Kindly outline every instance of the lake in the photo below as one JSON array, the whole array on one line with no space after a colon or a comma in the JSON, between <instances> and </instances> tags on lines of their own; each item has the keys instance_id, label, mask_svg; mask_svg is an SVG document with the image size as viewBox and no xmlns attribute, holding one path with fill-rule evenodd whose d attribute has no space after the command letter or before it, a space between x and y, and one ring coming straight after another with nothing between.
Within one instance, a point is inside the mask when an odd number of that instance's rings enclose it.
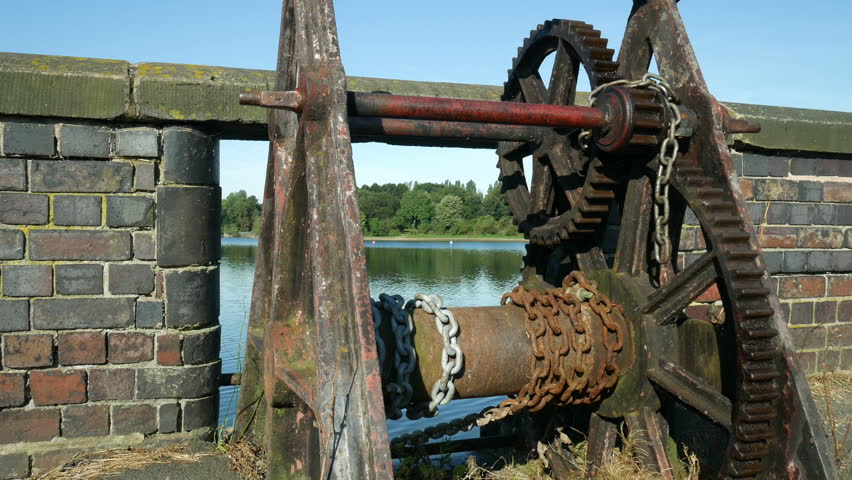
<instances>
[{"instance_id":1,"label":"lake","mask_svg":"<svg viewBox=\"0 0 852 480\"><path fill-rule=\"evenodd\" d=\"M498 305L502 294L511 290L519 281L525 242L448 241L368 241L366 252L371 294L376 299L380 293L400 294L407 300L413 298L415 293L435 293L444 297L446 307L489 306ZM257 240L244 238L222 238L220 317L222 328L221 355L223 372L240 372L250 306ZM392 437L437 421L445 421L493 405L499 398L454 401L441 408L441 413L437 418L414 421L402 420L389 422L389 432ZM220 392L220 424L232 424L240 387L221 387Z\"/></svg>"}]
</instances>

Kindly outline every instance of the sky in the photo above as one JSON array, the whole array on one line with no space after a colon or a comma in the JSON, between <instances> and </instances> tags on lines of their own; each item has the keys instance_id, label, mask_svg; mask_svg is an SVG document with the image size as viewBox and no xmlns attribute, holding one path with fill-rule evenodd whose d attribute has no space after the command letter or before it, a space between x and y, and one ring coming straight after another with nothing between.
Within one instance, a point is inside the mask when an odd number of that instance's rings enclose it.
<instances>
[{"instance_id":1,"label":"sky","mask_svg":"<svg viewBox=\"0 0 852 480\"><path fill-rule=\"evenodd\" d=\"M335 6L343 63L348 75L399 79L501 85L517 48L535 25L552 18L583 20L599 28L617 51L632 2L628 0L543 0L539 1L471 0L338 0ZM0 0L0 51L120 59L136 62L190 63L243 68L274 69L280 21L281 0L74 0ZM850 30L852 26L852 2L845 0L682 0L678 6L711 92L722 101L852 112L852 96L847 92L852 72ZM373 143L353 145L358 184L415 181L474 180L481 190L497 179L496 154L486 150L399 147ZM266 142L221 142L221 175L224 194L242 189L261 198L267 151Z\"/></svg>"}]
</instances>

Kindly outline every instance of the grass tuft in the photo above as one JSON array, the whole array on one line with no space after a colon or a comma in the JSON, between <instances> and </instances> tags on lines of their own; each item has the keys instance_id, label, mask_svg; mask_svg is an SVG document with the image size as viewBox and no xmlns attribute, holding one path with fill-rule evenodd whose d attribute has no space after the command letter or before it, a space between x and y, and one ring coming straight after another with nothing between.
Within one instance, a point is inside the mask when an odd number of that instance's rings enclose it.
<instances>
[{"instance_id":1,"label":"grass tuft","mask_svg":"<svg viewBox=\"0 0 852 480\"><path fill-rule=\"evenodd\" d=\"M190 452L186 444L152 449L118 449L89 453L79 454L63 465L35 478L38 480L91 480L104 479L117 476L129 470L138 470L155 464L191 464L200 462L202 458L212 454L208 452L194 453Z\"/></svg>"}]
</instances>

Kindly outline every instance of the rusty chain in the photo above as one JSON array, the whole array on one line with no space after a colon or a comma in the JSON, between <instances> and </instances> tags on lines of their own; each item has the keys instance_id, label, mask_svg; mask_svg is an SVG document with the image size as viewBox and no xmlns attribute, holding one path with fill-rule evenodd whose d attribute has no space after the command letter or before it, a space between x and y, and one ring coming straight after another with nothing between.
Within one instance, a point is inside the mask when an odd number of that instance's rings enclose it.
<instances>
[{"instance_id":1,"label":"rusty chain","mask_svg":"<svg viewBox=\"0 0 852 480\"><path fill-rule=\"evenodd\" d=\"M391 314L391 329L393 333L395 345L394 352L394 365L393 370L395 377L393 381L385 382L387 418L398 419L402 417L402 411L411 401L413 388L408 380L416 365L416 352L411 343L411 335L413 331L413 322L409 311L403 308L404 300L402 296L382 293L379 297L379 302L372 300L373 305L374 323L379 354L380 365L384 365L385 355L385 348L380 329L382 316L380 309Z\"/></svg>"},{"instance_id":2,"label":"rusty chain","mask_svg":"<svg viewBox=\"0 0 852 480\"><path fill-rule=\"evenodd\" d=\"M589 95L589 107L594 106L598 94L607 88L618 85L622 85L629 88L645 88L659 92L666 109L670 112L671 120L668 124L666 136L661 143L657 156L658 164L654 187L654 260L659 265L669 262L671 258L671 243L668 228L670 214L669 193L669 182L675 160L679 150L679 144L676 137L676 132L681 122L680 110L677 104L678 98L666 80L658 74L646 73L638 80L631 81L622 79L597 86ZM578 137L579 142L583 149L588 149L588 144L592 134L591 130L583 130Z\"/></svg>"}]
</instances>

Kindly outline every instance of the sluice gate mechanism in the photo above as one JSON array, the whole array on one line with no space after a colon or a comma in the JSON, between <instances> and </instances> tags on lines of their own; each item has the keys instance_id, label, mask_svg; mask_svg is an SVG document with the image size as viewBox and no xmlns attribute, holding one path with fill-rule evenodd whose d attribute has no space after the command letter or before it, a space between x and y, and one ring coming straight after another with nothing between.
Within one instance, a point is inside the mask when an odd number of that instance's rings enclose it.
<instances>
[{"instance_id":1,"label":"sluice gate mechanism","mask_svg":"<svg viewBox=\"0 0 852 480\"><path fill-rule=\"evenodd\" d=\"M428 440L479 425L481 437L442 444L440 451L471 451L508 447L535 451L537 444L552 445L545 455L558 464L560 433L579 432L587 439L592 471L616 448L625 430L640 439L639 460L664 478L677 479L675 460L684 447L698 455L704 478L836 478L812 397L797 361L735 173L726 136L759 130L759 126L732 117L709 93L674 0L635 1L617 59L598 30L581 21L551 20L536 27L517 52L500 102L347 92L331 0L284 0L276 91L244 93L240 102L269 108L270 152L237 432L255 436L270 453L270 478L392 479L392 459L413 448L438 451ZM454 308L433 295L370 297L351 150L352 141L497 149L499 178L514 220L529 241L519 286L494 307ZM386 419L432 415L452 398L510 396L494 408L390 441ZM686 256L678 252L685 214L697 217L703 253ZM706 291L717 291L721 301L712 321L690 318L690 305ZM577 103L577 79L586 74L592 89L588 106ZM553 55L553 71L541 71L546 57ZM653 58L660 74L648 73Z\"/></svg>"}]
</instances>

